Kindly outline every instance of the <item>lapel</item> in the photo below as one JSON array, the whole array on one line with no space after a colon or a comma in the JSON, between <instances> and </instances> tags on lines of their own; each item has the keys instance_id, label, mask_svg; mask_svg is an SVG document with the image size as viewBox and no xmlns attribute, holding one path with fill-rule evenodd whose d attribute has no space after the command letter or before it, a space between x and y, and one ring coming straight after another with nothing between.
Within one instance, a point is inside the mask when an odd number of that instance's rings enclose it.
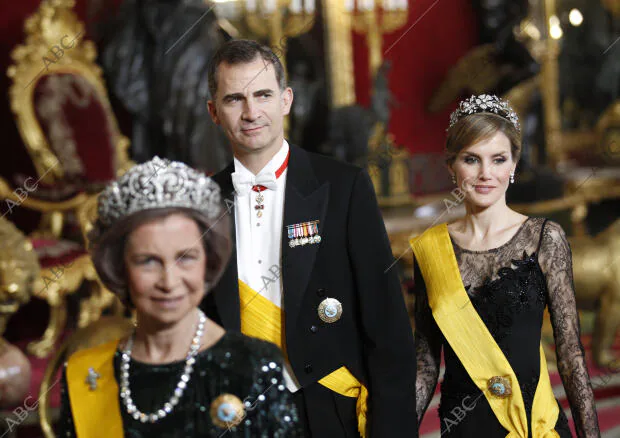
<instances>
[{"instance_id":1,"label":"lapel","mask_svg":"<svg viewBox=\"0 0 620 438\"><path fill-rule=\"evenodd\" d=\"M319 234L321 235L324 229L329 195L329 182L320 185L315 175L306 151L291 144L285 191L282 237L282 278L284 293L284 305L288 321L294 321L298 314L320 244L312 244L290 248L286 225L319 220ZM234 190L231 175L234 171L234 163L231 163L228 167L212 177L220 186L225 207L229 210L232 239L232 247L230 260L217 286L213 291L214 298L221 321L225 328L240 331L240 306L236 246L236 234L234 208Z\"/></svg>"},{"instance_id":2,"label":"lapel","mask_svg":"<svg viewBox=\"0 0 620 438\"><path fill-rule=\"evenodd\" d=\"M326 182L320 185L315 175L307 151L290 144L290 154L285 193L282 238L282 279L284 292L284 308L287 320L293 322L293 326L299 312L303 296L306 290L314 264L318 249L321 244L312 244L291 248L288 243L287 225L291 225L315 220L319 220L319 236L323 232L327 210L330 184Z\"/></svg>"},{"instance_id":3,"label":"lapel","mask_svg":"<svg viewBox=\"0 0 620 438\"><path fill-rule=\"evenodd\" d=\"M236 233L234 203L234 190L231 175L234 171L234 162L212 177L219 184L225 210L224 213L230 215L230 220L232 241L231 242L232 248L229 262L216 288L213 290L214 298L221 321L224 327L228 329L240 331L240 304L238 284L238 277L236 247Z\"/></svg>"}]
</instances>

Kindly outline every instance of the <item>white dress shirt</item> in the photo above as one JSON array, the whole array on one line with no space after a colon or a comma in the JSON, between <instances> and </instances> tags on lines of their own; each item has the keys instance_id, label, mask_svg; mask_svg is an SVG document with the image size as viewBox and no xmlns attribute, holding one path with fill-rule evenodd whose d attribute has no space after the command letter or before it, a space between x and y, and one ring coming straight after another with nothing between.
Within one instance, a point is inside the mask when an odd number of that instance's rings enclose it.
<instances>
[{"instance_id":1,"label":"white dress shirt","mask_svg":"<svg viewBox=\"0 0 620 438\"><path fill-rule=\"evenodd\" d=\"M254 290L279 307L283 308L283 290L281 270L281 249L286 179L288 168L276 180L274 189L269 188L260 192L264 197L262 210L255 209L258 192L236 189L235 204L236 244L237 256L238 278ZM267 174L274 173L281 167L289 152L289 146L285 139L282 147L260 172L256 175L252 174L240 161L234 158L234 167L233 180L259 180ZM287 388L292 392L297 391L300 387L291 370L290 364L285 363L284 376ZM262 211L262 216L258 218L257 211Z\"/></svg>"}]
</instances>

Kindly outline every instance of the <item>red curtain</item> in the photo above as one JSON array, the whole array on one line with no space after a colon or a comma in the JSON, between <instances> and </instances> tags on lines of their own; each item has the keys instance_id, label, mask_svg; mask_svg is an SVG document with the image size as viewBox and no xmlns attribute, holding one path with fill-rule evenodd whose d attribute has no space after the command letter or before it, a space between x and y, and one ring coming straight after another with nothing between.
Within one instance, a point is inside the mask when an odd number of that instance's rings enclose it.
<instances>
[{"instance_id":1,"label":"red curtain","mask_svg":"<svg viewBox=\"0 0 620 438\"><path fill-rule=\"evenodd\" d=\"M442 113L430 114L426 111L426 107L433 93L441 83L450 67L477 42L476 18L469 0L409 0L409 17L406 25L394 32L383 36L383 58L391 60L392 67L389 76L390 89L398 104L393 107L390 129L398 145L406 147L413 154L426 153L442 155L449 114L456 107L456 102ZM368 63L368 51L365 35L354 34L354 52L355 86L358 102L364 106L369 106L371 82Z\"/></svg>"},{"instance_id":2,"label":"red curtain","mask_svg":"<svg viewBox=\"0 0 620 438\"><path fill-rule=\"evenodd\" d=\"M391 91L398 103L393 109L390 130L394 135L397 144L406 147L414 154L428 154L441 155L449 114L455 105L439 114L429 115L425 108L433 92L440 84L449 68L476 43L476 31L475 18L470 2L466 0L410 0L408 23L400 29L383 37L383 52L396 43L383 57L392 61L392 67L389 78ZM19 2L3 2L0 12L0 87L6 97L10 81L4 73L10 64L10 51L24 39L23 28L24 20L36 10L41 0L23 0ZM10 109L8 97L0 105L0 128L3 134L2 150L11 157L0 161L0 175L10 179L17 170L33 176L34 170L23 146ZM355 86L358 102L366 107L369 103L371 80L368 69L368 52L365 36L353 34L354 49ZM87 0L77 0L76 10L81 19L85 19ZM118 4L121 0L111 0L112 4Z\"/></svg>"}]
</instances>

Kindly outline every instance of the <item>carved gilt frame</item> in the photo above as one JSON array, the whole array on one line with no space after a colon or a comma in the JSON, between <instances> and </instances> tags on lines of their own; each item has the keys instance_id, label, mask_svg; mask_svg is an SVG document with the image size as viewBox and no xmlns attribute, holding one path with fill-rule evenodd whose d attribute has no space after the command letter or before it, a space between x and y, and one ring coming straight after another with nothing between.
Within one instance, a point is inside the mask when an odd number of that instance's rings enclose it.
<instances>
[{"instance_id":1,"label":"carved gilt frame","mask_svg":"<svg viewBox=\"0 0 620 438\"><path fill-rule=\"evenodd\" d=\"M84 78L93 88L108 119L109 127L116 140L116 158L115 169L118 177L133 165L128 156L129 140L121 134L110 104L101 69L95 62L97 54L93 41L81 39L85 32L84 24L80 22L73 10L76 0L43 0L39 8L25 23L26 42L15 47L11 54L14 63L7 69L7 75L13 80L9 92L11 109L15 115L18 128L41 182L50 184L61 180L65 173L40 124L35 111L34 94L37 82L47 75L69 73Z\"/></svg>"}]
</instances>

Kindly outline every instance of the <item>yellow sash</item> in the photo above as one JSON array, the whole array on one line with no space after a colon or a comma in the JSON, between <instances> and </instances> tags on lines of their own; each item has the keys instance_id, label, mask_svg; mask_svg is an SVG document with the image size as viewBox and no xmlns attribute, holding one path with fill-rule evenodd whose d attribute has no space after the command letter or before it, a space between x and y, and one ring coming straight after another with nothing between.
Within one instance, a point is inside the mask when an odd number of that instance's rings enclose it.
<instances>
[{"instance_id":1,"label":"yellow sash","mask_svg":"<svg viewBox=\"0 0 620 438\"><path fill-rule=\"evenodd\" d=\"M282 328L283 310L239 279L239 289L241 308L241 330L243 334L274 343L281 348L286 356L286 352L282 340ZM366 438L366 418L368 390L350 372L347 368L343 366L318 381L322 385L339 394L357 399L358 429L362 437Z\"/></svg>"},{"instance_id":2,"label":"yellow sash","mask_svg":"<svg viewBox=\"0 0 620 438\"><path fill-rule=\"evenodd\" d=\"M458 266L446 224L442 224L429 229L420 236L409 240L423 276L432 313L440 329L473 381L483 393L498 420L505 429L509 431L507 438L528 438L527 416L520 387L513 369L471 303L463 285ZM540 375L532 407L532 438L560 438L554 429L559 413L559 409L553 393L547 369L545 356L541 344L540 351ZM487 388L488 380L495 376L509 377L513 395L503 398L493 395Z\"/></svg>"},{"instance_id":3,"label":"yellow sash","mask_svg":"<svg viewBox=\"0 0 620 438\"><path fill-rule=\"evenodd\" d=\"M114 374L113 359L119 340L115 340L105 344L89 349L76 352L69 358L66 370L66 376L71 408L76 432L78 438L122 438L124 435L119 403L119 389ZM86 379L92 367L99 375L96 389L91 391Z\"/></svg>"}]
</instances>

